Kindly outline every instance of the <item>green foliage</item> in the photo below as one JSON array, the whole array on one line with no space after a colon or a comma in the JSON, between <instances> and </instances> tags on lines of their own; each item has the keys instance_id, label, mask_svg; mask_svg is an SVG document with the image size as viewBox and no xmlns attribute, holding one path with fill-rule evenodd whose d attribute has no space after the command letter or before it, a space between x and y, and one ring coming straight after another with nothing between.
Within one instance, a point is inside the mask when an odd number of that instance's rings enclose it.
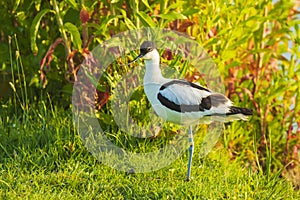
<instances>
[{"instance_id":1,"label":"green foliage","mask_svg":"<svg viewBox=\"0 0 300 200\"><path fill-rule=\"evenodd\" d=\"M35 16L35 17L32 22L31 29L30 27L31 44L31 50L34 54L38 53L38 48L36 42L37 35L40 24L41 21L45 14L49 13L50 11L49 9L45 9L41 11Z\"/></svg>"},{"instance_id":2,"label":"green foliage","mask_svg":"<svg viewBox=\"0 0 300 200\"><path fill-rule=\"evenodd\" d=\"M278 173L290 180L299 188L300 166L299 150L300 104L300 78L299 45L300 41L299 16L299 9L294 1L252 1L194 1L130 0L126 2L116 0L108 2L67 0L63 1L18 0L10 2L1 1L0 36L0 83L1 93L12 96L1 106L1 145L2 153L0 157L8 166L0 165L4 174L0 179L1 187L15 191L9 194L11 198L20 191L23 191L31 172L35 173L34 180L29 187L31 192L38 191L43 192L47 189L38 185L55 184L59 186L46 194L54 193L60 198L60 189L65 189L67 195L79 188L84 192L98 189L91 184L86 188L77 180L91 181L88 177L99 172L91 170L90 165L107 173L104 179L91 178L95 183L106 182L100 192L108 191L106 198L114 193L110 187L108 179L118 180L121 176L122 182L117 188L119 196L138 197L144 192L137 186L143 182L150 198L167 198L175 194L179 196L197 194L201 197L231 198L269 198L273 197L284 198L290 193L291 187L278 178ZM247 122L237 122L226 125L226 131L217 146L227 151L221 155L229 155L236 165L243 163L259 175L244 172L240 167L235 171L233 166L228 172L223 165L229 161L223 161L218 167L205 163L204 168L220 169L215 177L211 174L205 175L205 170L197 169L198 185L209 184L199 190L177 180L183 176L181 168L186 164L179 161L174 165L174 174L162 171L149 175L137 175L133 177L127 177L123 174L96 164L95 160L87 154L72 131L71 125L66 122L70 116L54 121L63 111L55 111L38 100L45 98L44 93L49 93L53 102L63 108L69 108L72 84L76 79L76 74L83 60L94 47L118 33L143 27L159 27L178 31L190 35L206 49L216 62L226 86L227 96L240 106L253 108L255 115ZM132 149L137 142L134 138L126 138L111 121L110 101L107 97L123 75L130 71L129 67L122 67L126 61L119 60L108 68L97 86L97 114L106 131L120 145L128 144ZM130 115L141 124L146 124L149 116L143 114L150 107L140 87L130 101ZM163 62L171 65L174 71L177 65L184 66L178 70L183 77L192 77L195 73L191 67L177 60L169 61L163 57ZM170 126L161 132L167 137L174 132ZM168 141L161 138L150 149L164 144ZM135 196L132 189L125 185L134 180ZM154 143L138 140L140 146ZM223 173L234 173L233 177L224 177ZM25 169L20 172L13 171L15 167ZM73 169L78 162L84 166ZM63 165L73 170L61 170ZM60 175L55 178L55 170L60 171ZM163 177L158 182L152 176ZM20 178L20 183L15 182L14 176ZM224 187L214 184L216 182L224 183ZM152 192L150 187L161 188ZM196 165L201 165L200 161L195 160ZM151 186L147 187L147 181L151 182ZM18 120L25 121L23 126ZM4 198L7 193L0 193ZM84 171L79 176L75 174ZM88 163L83 160L89 158Z\"/></svg>"}]
</instances>

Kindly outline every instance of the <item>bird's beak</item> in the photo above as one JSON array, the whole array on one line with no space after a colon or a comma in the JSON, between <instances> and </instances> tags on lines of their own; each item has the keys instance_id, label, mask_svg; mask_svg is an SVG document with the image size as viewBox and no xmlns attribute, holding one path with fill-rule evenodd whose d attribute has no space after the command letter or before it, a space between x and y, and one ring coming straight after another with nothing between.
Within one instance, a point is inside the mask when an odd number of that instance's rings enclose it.
<instances>
[{"instance_id":1,"label":"bird's beak","mask_svg":"<svg viewBox=\"0 0 300 200\"><path fill-rule=\"evenodd\" d=\"M134 62L145 55L141 54L139 54L138 56L128 63L128 65L129 65Z\"/></svg>"}]
</instances>

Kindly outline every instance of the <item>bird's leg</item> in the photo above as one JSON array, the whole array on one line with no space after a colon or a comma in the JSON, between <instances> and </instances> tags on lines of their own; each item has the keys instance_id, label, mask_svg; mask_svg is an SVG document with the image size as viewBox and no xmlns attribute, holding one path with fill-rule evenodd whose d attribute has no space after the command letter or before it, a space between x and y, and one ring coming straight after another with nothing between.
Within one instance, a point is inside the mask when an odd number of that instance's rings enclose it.
<instances>
[{"instance_id":1,"label":"bird's leg","mask_svg":"<svg viewBox=\"0 0 300 200\"><path fill-rule=\"evenodd\" d=\"M189 141L190 145L189 150L189 155L188 166L187 179L185 180L189 181L190 179L191 170L192 160L194 148L193 135L192 131L192 127L190 124L189 129Z\"/></svg>"}]
</instances>

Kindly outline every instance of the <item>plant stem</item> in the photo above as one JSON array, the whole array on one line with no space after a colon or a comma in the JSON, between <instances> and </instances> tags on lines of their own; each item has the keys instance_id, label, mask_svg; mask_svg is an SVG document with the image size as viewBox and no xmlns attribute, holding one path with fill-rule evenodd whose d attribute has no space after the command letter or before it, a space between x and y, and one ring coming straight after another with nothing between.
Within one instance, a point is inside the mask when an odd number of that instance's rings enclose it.
<instances>
[{"instance_id":1,"label":"plant stem","mask_svg":"<svg viewBox=\"0 0 300 200\"><path fill-rule=\"evenodd\" d=\"M56 17L60 32L61 32L63 41L64 41L65 46L66 56L68 60L68 65L70 68L70 70L74 77L76 82L76 73L74 69L75 69L73 59L74 58L70 57L71 52L70 43L67 36L66 31L65 32L63 21L60 15L59 7L58 6L56 0L53 0L53 4L54 10L56 14Z\"/></svg>"}]
</instances>

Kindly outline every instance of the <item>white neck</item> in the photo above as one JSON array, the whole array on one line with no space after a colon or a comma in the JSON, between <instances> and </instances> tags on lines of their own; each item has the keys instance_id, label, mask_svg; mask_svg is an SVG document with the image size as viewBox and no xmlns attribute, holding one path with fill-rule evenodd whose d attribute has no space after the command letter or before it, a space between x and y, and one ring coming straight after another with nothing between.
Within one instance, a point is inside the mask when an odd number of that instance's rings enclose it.
<instances>
[{"instance_id":1,"label":"white neck","mask_svg":"<svg viewBox=\"0 0 300 200\"><path fill-rule=\"evenodd\" d=\"M145 59L146 71L144 78L144 84L147 83L158 83L162 82L164 78L163 79L160 67L160 57L158 52L155 48L152 52L151 59Z\"/></svg>"}]
</instances>

